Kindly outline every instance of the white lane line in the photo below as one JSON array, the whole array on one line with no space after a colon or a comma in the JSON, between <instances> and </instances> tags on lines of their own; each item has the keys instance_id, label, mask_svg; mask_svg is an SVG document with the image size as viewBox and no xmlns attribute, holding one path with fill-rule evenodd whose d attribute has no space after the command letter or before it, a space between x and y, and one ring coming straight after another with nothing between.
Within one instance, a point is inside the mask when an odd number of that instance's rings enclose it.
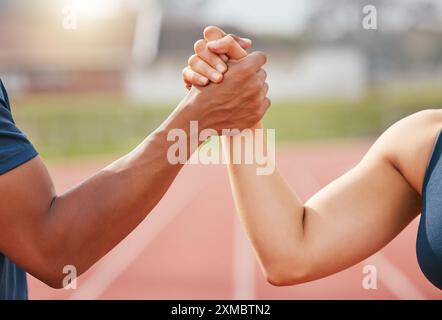
<instances>
[{"instance_id":1,"label":"white lane line","mask_svg":"<svg viewBox=\"0 0 442 320\"><path fill-rule=\"evenodd\" d=\"M146 219L123 241L101 260L99 264L83 283L79 280L77 290L68 298L71 300L83 299L90 300L99 298L112 283L138 258L143 251L161 232L187 205L193 201L196 197L211 181L207 180L198 186L186 189L187 198L174 202L167 212L153 213Z\"/></svg>"},{"instance_id":2,"label":"white lane line","mask_svg":"<svg viewBox=\"0 0 442 320\"><path fill-rule=\"evenodd\" d=\"M255 290L256 292L255 277L255 263L256 259L253 250L239 219L240 219L236 211L236 205L234 202L233 233L233 276L232 280L233 284L233 290L232 295L234 300L254 300L256 297ZM228 163L230 151L228 148L229 144L227 137L224 136L220 139L222 144L222 156L225 162ZM229 186L231 186L230 181L229 182Z\"/></svg>"},{"instance_id":3,"label":"white lane line","mask_svg":"<svg viewBox=\"0 0 442 320\"><path fill-rule=\"evenodd\" d=\"M403 300L410 299L423 300L427 298L400 269L395 266L390 260L381 253L377 253L366 260L366 262L370 261L375 266L379 267L380 272L378 274L381 280L391 293L396 297ZM308 178L309 182L314 182L318 188L321 185L317 179L311 171L312 170L305 170L305 173Z\"/></svg>"},{"instance_id":4,"label":"white lane line","mask_svg":"<svg viewBox=\"0 0 442 320\"><path fill-rule=\"evenodd\" d=\"M247 237L238 217L234 217L233 262L233 299L238 300L251 300L255 299L255 256Z\"/></svg>"},{"instance_id":5,"label":"white lane line","mask_svg":"<svg viewBox=\"0 0 442 320\"><path fill-rule=\"evenodd\" d=\"M378 270L378 275L380 279L387 289L391 291L398 299L405 300L413 299L414 300L423 300L428 299L408 278L402 271L398 268L386 257L383 254L379 253L365 260L370 264L374 265Z\"/></svg>"}]
</instances>

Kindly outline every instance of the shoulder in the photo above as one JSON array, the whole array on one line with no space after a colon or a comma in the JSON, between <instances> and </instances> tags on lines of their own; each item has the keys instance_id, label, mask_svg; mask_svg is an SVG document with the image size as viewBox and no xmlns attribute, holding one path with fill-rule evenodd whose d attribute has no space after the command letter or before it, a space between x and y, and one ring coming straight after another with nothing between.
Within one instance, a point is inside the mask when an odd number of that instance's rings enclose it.
<instances>
[{"instance_id":1,"label":"shoulder","mask_svg":"<svg viewBox=\"0 0 442 320\"><path fill-rule=\"evenodd\" d=\"M411 186L420 194L421 194L423 180L432 151L437 138L442 128L442 109L428 109L411 115L397 122L382 134L373 146L369 153L376 158L387 161L398 170Z\"/></svg>"}]
</instances>

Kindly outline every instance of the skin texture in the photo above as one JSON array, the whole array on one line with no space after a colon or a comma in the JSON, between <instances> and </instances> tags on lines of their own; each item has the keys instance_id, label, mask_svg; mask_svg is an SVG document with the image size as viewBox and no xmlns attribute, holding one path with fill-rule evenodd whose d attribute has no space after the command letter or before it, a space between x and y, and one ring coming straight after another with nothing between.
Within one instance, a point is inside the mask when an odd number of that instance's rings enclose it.
<instances>
[{"instance_id":1,"label":"skin texture","mask_svg":"<svg viewBox=\"0 0 442 320\"><path fill-rule=\"evenodd\" d=\"M5 201L0 201L0 251L9 257L26 271L52 287L58 288L62 287L63 267L67 265L74 265L79 275L84 272L129 234L148 214L162 197L182 167L180 164L172 165L167 160L168 147L175 141L167 141L167 135L170 130L179 128L190 134L190 120L198 120L200 130L211 128L219 132L223 129L245 128L261 119L269 104L261 98L264 90L265 73L259 71L267 60L262 53L254 53L240 60L228 62L229 74L220 85L203 88L194 86L166 121L131 152L65 193L57 196L49 173L39 156L15 169L0 176L0 193ZM195 150L190 150L189 155Z\"/></svg>"},{"instance_id":2,"label":"skin texture","mask_svg":"<svg viewBox=\"0 0 442 320\"><path fill-rule=\"evenodd\" d=\"M194 49L196 53L189 58L188 62L188 66L183 69L183 77L186 86L189 90L193 84L204 86L209 84L209 80L214 83L220 83L223 79L223 74L228 70L227 61L231 58L222 52L216 53L216 49L209 49L206 45L206 40L200 39L194 45ZM238 37L234 35L228 35L233 40L234 45L228 47L233 53L234 59L239 59L247 55L244 50L250 48L252 44L251 40ZM206 30L206 36L214 38L218 37L223 39L224 35L220 29L213 27L208 27ZM200 58L204 56L204 60Z\"/></svg>"},{"instance_id":3,"label":"skin texture","mask_svg":"<svg viewBox=\"0 0 442 320\"><path fill-rule=\"evenodd\" d=\"M265 176L256 175L257 164L230 164L228 170L236 207L266 277L270 283L278 286L291 285L318 279L345 269L361 261L378 251L388 243L410 223L421 211L422 186L426 169L435 140L442 127L442 110L426 110L410 116L396 123L380 136L360 162L348 172L325 187L305 202L301 201L296 192L285 181L277 169L273 174ZM225 42L223 50L219 46L211 52L223 53L228 52L230 47L235 45L230 40ZM205 74L212 72L206 69ZM206 45L210 49L210 41Z\"/></svg>"},{"instance_id":4,"label":"skin texture","mask_svg":"<svg viewBox=\"0 0 442 320\"><path fill-rule=\"evenodd\" d=\"M221 60L225 57L234 61L242 59L248 55L245 50L251 47L252 43L251 39L242 38L231 34L227 34L220 28L213 26L205 27L204 33L204 38L195 42L194 46L195 54L190 57L188 61L188 66L183 71L183 79L187 88L194 86L203 86L210 83L208 79L212 79L217 71L217 66L219 66ZM267 82L263 82L264 89L260 97L265 100L265 104L269 106L271 103L267 96L269 87ZM249 127L256 129L262 128L262 124L259 120ZM223 80L224 76L211 82L219 83ZM265 80L266 75L264 70L260 70L263 79ZM229 69L225 68L224 73ZM214 57L218 56L218 60Z\"/></svg>"}]
</instances>

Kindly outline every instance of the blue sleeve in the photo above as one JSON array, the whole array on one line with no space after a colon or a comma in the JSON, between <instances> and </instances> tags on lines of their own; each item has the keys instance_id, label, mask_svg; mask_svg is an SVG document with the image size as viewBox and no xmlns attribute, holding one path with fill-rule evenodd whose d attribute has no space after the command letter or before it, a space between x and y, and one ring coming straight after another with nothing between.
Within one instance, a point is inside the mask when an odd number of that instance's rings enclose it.
<instances>
[{"instance_id":1,"label":"blue sleeve","mask_svg":"<svg viewBox=\"0 0 442 320\"><path fill-rule=\"evenodd\" d=\"M11 113L8 97L5 89L2 83L0 81L0 174L7 172L34 158L38 153L26 137L16 126Z\"/></svg>"}]
</instances>

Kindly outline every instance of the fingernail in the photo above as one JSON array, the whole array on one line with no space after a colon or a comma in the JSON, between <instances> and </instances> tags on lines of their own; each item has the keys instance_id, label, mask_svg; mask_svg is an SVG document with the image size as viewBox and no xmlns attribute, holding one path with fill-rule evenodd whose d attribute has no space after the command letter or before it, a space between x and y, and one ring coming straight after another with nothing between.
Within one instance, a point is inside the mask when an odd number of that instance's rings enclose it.
<instances>
[{"instance_id":1,"label":"fingernail","mask_svg":"<svg viewBox=\"0 0 442 320\"><path fill-rule=\"evenodd\" d=\"M220 55L220 56L223 61L227 63L229 61L229 57L227 55L223 54Z\"/></svg>"},{"instance_id":2,"label":"fingernail","mask_svg":"<svg viewBox=\"0 0 442 320\"><path fill-rule=\"evenodd\" d=\"M219 45L218 46L218 41L214 40L215 41L211 41L207 43L207 46L212 49L217 49Z\"/></svg>"},{"instance_id":3,"label":"fingernail","mask_svg":"<svg viewBox=\"0 0 442 320\"><path fill-rule=\"evenodd\" d=\"M252 40L248 38L242 38L242 40L249 43L250 45L252 42Z\"/></svg>"},{"instance_id":4,"label":"fingernail","mask_svg":"<svg viewBox=\"0 0 442 320\"><path fill-rule=\"evenodd\" d=\"M198 83L201 85L205 85L207 84L209 80L205 77L201 76L198 76Z\"/></svg>"},{"instance_id":5,"label":"fingernail","mask_svg":"<svg viewBox=\"0 0 442 320\"><path fill-rule=\"evenodd\" d=\"M213 81L217 82L221 80L222 77L221 74L220 74L216 72L215 72L211 74L212 81Z\"/></svg>"},{"instance_id":6,"label":"fingernail","mask_svg":"<svg viewBox=\"0 0 442 320\"><path fill-rule=\"evenodd\" d=\"M224 65L220 63L220 64L217 65L216 68L220 73L224 73L226 70L226 69L225 65Z\"/></svg>"}]
</instances>

